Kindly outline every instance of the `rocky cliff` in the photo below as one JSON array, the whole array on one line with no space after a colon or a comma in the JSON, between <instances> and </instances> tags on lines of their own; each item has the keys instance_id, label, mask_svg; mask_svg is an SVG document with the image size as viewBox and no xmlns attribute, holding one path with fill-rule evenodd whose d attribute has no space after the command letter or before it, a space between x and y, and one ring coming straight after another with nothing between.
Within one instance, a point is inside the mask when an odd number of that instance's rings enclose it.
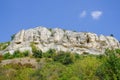
<instances>
[{"instance_id":1,"label":"rocky cliff","mask_svg":"<svg viewBox=\"0 0 120 80\"><path fill-rule=\"evenodd\" d=\"M19 32L15 35L15 37L11 42L9 46L6 50L12 53L16 50L18 50L22 51L27 50L31 51L31 45L30 47L31 42L35 42L34 43L38 49L40 49L44 52L50 49L54 49L58 51L68 51L81 54L85 53L96 54L100 54L104 53L104 52L106 48L113 49L120 48L120 46L119 41L114 38L115 37L100 35L99 37L97 34L88 32L75 32L67 30L63 30L58 28L50 29L48 29L44 27L39 27L35 28L26 30L23 30Z\"/></svg>"}]
</instances>

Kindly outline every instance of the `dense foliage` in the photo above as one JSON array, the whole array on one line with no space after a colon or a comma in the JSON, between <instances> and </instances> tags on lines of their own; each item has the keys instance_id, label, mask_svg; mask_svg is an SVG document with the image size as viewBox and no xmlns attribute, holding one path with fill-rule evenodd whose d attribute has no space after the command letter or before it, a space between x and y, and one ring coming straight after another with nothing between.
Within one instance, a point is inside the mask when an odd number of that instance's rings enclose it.
<instances>
[{"instance_id":1,"label":"dense foliage","mask_svg":"<svg viewBox=\"0 0 120 80\"><path fill-rule=\"evenodd\" d=\"M104 63L98 68L97 73L97 74L101 80L105 79L106 80L120 80L120 50L118 49L116 50L106 50L105 55L106 55L104 59L103 57L104 60Z\"/></svg>"},{"instance_id":2,"label":"dense foliage","mask_svg":"<svg viewBox=\"0 0 120 80\"><path fill-rule=\"evenodd\" d=\"M8 53L10 52L5 53L2 57L4 58L2 59L10 59L17 58L28 57L29 55L29 51L19 52L21 51L17 50L12 54Z\"/></svg>"},{"instance_id":3,"label":"dense foliage","mask_svg":"<svg viewBox=\"0 0 120 80\"><path fill-rule=\"evenodd\" d=\"M23 65L19 63L17 64L13 64L13 63L2 66L0 66L0 80L38 80L120 80L120 51L119 49L113 50L109 50L107 49L104 55L92 55L86 54L88 55L84 55L72 54L74 53L60 51L58 52L53 49L48 50L47 52L37 51L37 49L34 47L32 51L33 51L33 55L32 55L36 60L38 63L37 68L33 67L32 64L25 64ZM0 59L9 59L13 58L26 57L30 56L28 51L23 52L17 51L15 51L12 55L8 53L2 56L0 56ZM34 51L35 49L36 51Z\"/></svg>"}]
</instances>

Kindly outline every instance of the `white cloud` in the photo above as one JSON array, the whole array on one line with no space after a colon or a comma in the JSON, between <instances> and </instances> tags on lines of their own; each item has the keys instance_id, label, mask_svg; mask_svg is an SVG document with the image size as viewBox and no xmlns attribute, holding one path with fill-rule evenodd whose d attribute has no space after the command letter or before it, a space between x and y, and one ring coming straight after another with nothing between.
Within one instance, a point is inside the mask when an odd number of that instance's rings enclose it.
<instances>
[{"instance_id":1,"label":"white cloud","mask_svg":"<svg viewBox=\"0 0 120 80\"><path fill-rule=\"evenodd\" d=\"M87 13L86 12L85 10L83 11L82 12L80 15L81 18L85 17Z\"/></svg>"},{"instance_id":2,"label":"white cloud","mask_svg":"<svg viewBox=\"0 0 120 80\"><path fill-rule=\"evenodd\" d=\"M97 20L98 19L102 16L103 12L101 11L95 11L91 12L91 14L92 18Z\"/></svg>"}]
</instances>

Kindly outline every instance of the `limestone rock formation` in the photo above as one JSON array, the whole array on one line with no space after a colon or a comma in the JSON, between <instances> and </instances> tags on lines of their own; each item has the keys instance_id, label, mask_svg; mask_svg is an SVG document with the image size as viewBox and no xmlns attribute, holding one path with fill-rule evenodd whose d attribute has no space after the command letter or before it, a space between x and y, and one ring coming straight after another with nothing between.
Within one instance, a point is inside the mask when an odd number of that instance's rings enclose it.
<instances>
[{"instance_id":1,"label":"limestone rock formation","mask_svg":"<svg viewBox=\"0 0 120 80\"><path fill-rule=\"evenodd\" d=\"M114 38L115 37L100 35L99 37L97 34L88 32L75 32L67 30L63 30L58 28L52 29L48 29L44 27L39 27L35 28L26 30L23 30L19 32L15 35L15 37L11 42L8 48L6 49L11 53L12 53L16 50L18 50L22 51L27 50L31 51L31 45L30 47L31 42L34 42L37 48L42 50L44 52L50 49L54 49L58 51L68 51L80 54L86 53L95 54L100 54L104 53L104 52L106 48L113 49L120 48L120 46L119 41Z\"/></svg>"}]
</instances>

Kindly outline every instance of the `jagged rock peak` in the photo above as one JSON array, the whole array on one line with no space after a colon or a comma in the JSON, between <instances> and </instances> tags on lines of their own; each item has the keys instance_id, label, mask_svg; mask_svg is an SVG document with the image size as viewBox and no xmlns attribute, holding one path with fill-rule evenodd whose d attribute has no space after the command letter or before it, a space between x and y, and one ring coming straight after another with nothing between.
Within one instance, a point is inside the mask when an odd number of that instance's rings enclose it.
<instances>
[{"instance_id":1,"label":"jagged rock peak","mask_svg":"<svg viewBox=\"0 0 120 80\"><path fill-rule=\"evenodd\" d=\"M99 37L97 34L88 32L75 32L67 30L65 30L58 28L50 29L43 27L37 27L35 28L26 30L22 30L16 34L14 39L12 40L10 46L6 49L11 53L12 53L16 50L18 50L22 51L27 50L31 51L31 45L30 47L31 42L34 42L37 48L42 50L44 52L50 49L54 49L58 51L62 50L63 51L68 51L80 54L86 53L95 54L100 54L104 53L104 52L106 48L113 49L120 48L120 45L118 40L114 38L115 37L100 35Z\"/></svg>"}]
</instances>

